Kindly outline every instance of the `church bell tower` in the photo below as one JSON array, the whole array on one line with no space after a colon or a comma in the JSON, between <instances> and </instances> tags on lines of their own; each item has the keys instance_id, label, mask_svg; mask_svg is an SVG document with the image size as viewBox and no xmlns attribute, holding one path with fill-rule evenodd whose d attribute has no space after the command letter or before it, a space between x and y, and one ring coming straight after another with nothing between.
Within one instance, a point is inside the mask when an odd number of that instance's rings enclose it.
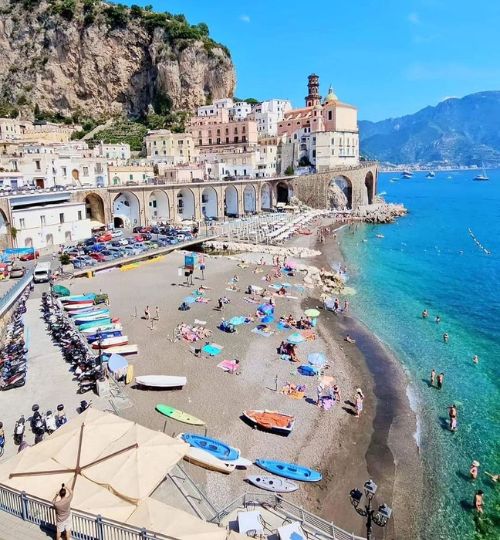
<instances>
[{"instance_id":1,"label":"church bell tower","mask_svg":"<svg viewBox=\"0 0 500 540\"><path fill-rule=\"evenodd\" d=\"M321 103L321 97L319 94L319 77L315 74L311 74L308 78L308 95L305 99L306 107L309 107L317 105Z\"/></svg>"}]
</instances>

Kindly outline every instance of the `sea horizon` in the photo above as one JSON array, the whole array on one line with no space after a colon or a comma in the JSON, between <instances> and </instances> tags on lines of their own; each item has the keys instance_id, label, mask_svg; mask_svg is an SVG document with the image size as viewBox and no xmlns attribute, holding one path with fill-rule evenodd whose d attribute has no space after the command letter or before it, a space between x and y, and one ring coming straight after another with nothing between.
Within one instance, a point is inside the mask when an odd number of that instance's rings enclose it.
<instances>
[{"instance_id":1,"label":"sea horizon","mask_svg":"<svg viewBox=\"0 0 500 540\"><path fill-rule=\"evenodd\" d=\"M498 322L500 318L500 229L500 170L490 170L490 182L475 182L469 171L441 171L432 179L427 179L424 172L416 172L412 179L404 180L390 172L379 175L379 190L388 202L404 203L410 214L391 225L354 225L344 228L339 235L349 274L349 285L358 291L351 301L354 314L398 359L408 377L407 398L417 417L415 440L420 449L424 468L424 492L423 515L432 516L419 526L423 538L476 538L489 538L494 528L495 512L498 496L484 471L497 474L500 465L495 446L495 435L498 425L494 410L499 398L498 370L495 364L500 338ZM486 510L483 519L474 519L471 505L475 489L485 491ZM457 433L448 430L447 406L457 404L459 416ZM443 389L431 388L429 382L431 368L445 373ZM479 480L471 482L467 472L473 459L481 462ZM487 255L476 243L468 232L469 228L491 254ZM430 315L425 321L420 314L428 308ZM449 343L442 342L445 331L449 334ZM477 365L471 360L476 353L480 357ZM434 322L437 314L441 319L439 323Z\"/></svg>"}]
</instances>

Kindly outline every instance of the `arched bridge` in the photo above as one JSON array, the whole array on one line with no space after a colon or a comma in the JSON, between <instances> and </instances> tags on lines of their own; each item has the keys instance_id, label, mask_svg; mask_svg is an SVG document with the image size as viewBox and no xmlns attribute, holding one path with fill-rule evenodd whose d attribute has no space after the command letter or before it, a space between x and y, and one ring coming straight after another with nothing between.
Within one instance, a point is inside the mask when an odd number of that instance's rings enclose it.
<instances>
[{"instance_id":1,"label":"arched bridge","mask_svg":"<svg viewBox=\"0 0 500 540\"><path fill-rule=\"evenodd\" d=\"M99 189L79 190L72 193L72 200L86 203L87 215L93 220L104 224L112 223L116 226L126 226L147 225L158 222L180 222L185 219L198 221L208 218L222 219L226 216L233 217L246 214L272 210L278 203L288 203L292 196L296 196L305 203L316 208L355 208L361 205L370 204L376 191L378 167L372 162L357 167L336 169L331 171L311 175L215 182L204 182L185 184L147 184L135 186L111 186Z\"/></svg>"}]
</instances>

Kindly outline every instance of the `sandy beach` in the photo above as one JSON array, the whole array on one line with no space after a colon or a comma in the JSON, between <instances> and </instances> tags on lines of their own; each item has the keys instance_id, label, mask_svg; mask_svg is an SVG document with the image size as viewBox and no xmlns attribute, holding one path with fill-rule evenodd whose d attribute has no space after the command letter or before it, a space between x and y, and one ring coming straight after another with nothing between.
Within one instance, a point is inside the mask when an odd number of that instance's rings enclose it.
<instances>
[{"instance_id":1,"label":"sandy beach","mask_svg":"<svg viewBox=\"0 0 500 540\"><path fill-rule=\"evenodd\" d=\"M121 412L124 417L175 436L189 426L167 420L153 409L158 402L171 405L205 420L208 434L241 449L242 455L248 459L269 458L295 462L322 470L325 479L316 484L303 486L288 498L355 534L365 535L364 522L349 504L349 491L372 477L379 486L379 499L393 507L394 518L378 537L403 538L411 536L417 516L418 496L411 501L405 496L411 484L413 492L420 493L421 473L415 440L415 418L408 403L404 373L397 362L371 334L351 317L327 312L320 308L319 291L292 287L289 298L275 297L277 317L291 313L298 319L306 308L317 307L321 309L316 340L298 345L299 360L306 364L308 353L323 352L330 364L324 375L332 376L341 391L342 401L326 411L315 406L317 378L299 375L297 365L281 359L275 349L293 330L276 330L269 338L251 332L257 323L240 325L234 335L216 329L222 317L253 316L258 304L248 303L247 285L267 286L262 278L272 267L256 265L261 256L246 254L230 257L207 257L204 282L199 271L195 271L194 285L186 286L179 271L184 259L183 253L174 253L156 262L141 265L129 271L114 270L99 274L91 280L76 280L69 282L72 293L101 290L109 294L112 315L121 319L129 342L139 344L139 355L129 357L137 375L152 374L185 375L189 381L182 391L148 391L130 386L125 391L135 405ZM186 463L186 469L219 509L242 493L254 489L244 482L245 475L258 472L256 467L225 476ZM241 412L248 408L277 410L296 416L295 430L288 438L253 429L240 418ZM200 344L173 340L175 327L181 322L192 324L196 321L205 321L212 334L209 340L223 346L220 355L195 357L194 350ZM332 238L317 247L324 255L299 261L320 267L341 259L336 240ZM182 300L201 284L210 287L207 304L195 303L188 312L177 310ZM276 391L276 378L279 391L286 382L306 384L306 399L296 400ZM360 418L353 416L352 402L357 386L365 393L364 411ZM227 359L240 361L241 375L229 374L216 367L219 362ZM316 235L293 240L294 245L315 247ZM159 321L147 321L141 317L147 304L153 317L158 305ZM225 295L231 300L222 313L215 309L218 298ZM285 279L293 285L302 285L302 275ZM357 340L355 346L342 340L348 332ZM230 281L236 274L238 291L228 290Z\"/></svg>"}]
</instances>

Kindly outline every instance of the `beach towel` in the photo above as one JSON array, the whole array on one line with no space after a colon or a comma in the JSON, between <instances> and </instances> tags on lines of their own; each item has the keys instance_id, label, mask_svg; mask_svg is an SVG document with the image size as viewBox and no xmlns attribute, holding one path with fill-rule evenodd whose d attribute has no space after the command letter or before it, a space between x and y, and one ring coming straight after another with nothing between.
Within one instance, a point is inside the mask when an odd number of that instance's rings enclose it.
<instances>
[{"instance_id":1,"label":"beach towel","mask_svg":"<svg viewBox=\"0 0 500 540\"><path fill-rule=\"evenodd\" d=\"M302 365L297 368L297 370L301 375L306 376L314 376L318 374L318 370L316 367L308 365Z\"/></svg>"},{"instance_id":2,"label":"beach towel","mask_svg":"<svg viewBox=\"0 0 500 540\"><path fill-rule=\"evenodd\" d=\"M307 330L302 330L300 333L305 340L308 341L314 341L316 338L316 334L313 329L309 329Z\"/></svg>"},{"instance_id":3,"label":"beach towel","mask_svg":"<svg viewBox=\"0 0 500 540\"><path fill-rule=\"evenodd\" d=\"M260 328L255 328L250 331L252 332L265 337L269 337L275 333L271 331L269 331L268 332L258 329Z\"/></svg>"},{"instance_id":4,"label":"beach towel","mask_svg":"<svg viewBox=\"0 0 500 540\"><path fill-rule=\"evenodd\" d=\"M250 298L244 298L244 301L248 303L254 304L258 304L259 302L258 300L254 300Z\"/></svg>"},{"instance_id":5,"label":"beach towel","mask_svg":"<svg viewBox=\"0 0 500 540\"><path fill-rule=\"evenodd\" d=\"M330 410L332 407L334 403L334 401L331 397L327 396L325 396L320 398L320 407L321 407L325 410Z\"/></svg>"},{"instance_id":6,"label":"beach towel","mask_svg":"<svg viewBox=\"0 0 500 540\"><path fill-rule=\"evenodd\" d=\"M294 344L299 344L305 341L305 337L300 333L296 332L294 333L292 333L288 338L288 342Z\"/></svg>"},{"instance_id":7,"label":"beach towel","mask_svg":"<svg viewBox=\"0 0 500 540\"><path fill-rule=\"evenodd\" d=\"M236 370L238 365L237 365L235 361L229 360L224 360L215 366L227 372L232 372Z\"/></svg>"},{"instance_id":8,"label":"beach towel","mask_svg":"<svg viewBox=\"0 0 500 540\"><path fill-rule=\"evenodd\" d=\"M228 322L233 325L236 326L248 323L249 322L250 322L246 317L240 316L234 316L236 317L232 317Z\"/></svg>"},{"instance_id":9,"label":"beach towel","mask_svg":"<svg viewBox=\"0 0 500 540\"><path fill-rule=\"evenodd\" d=\"M223 347L214 343L212 344L205 345L202 347L202 351L211 356L215 356L221 353Z\"/></svg>"},{"instance_id":10,"label":"beach towel","mask_svg":"<svg viewBox=\"0 0 500 540\"><path fill-rule=\"evenodd\" d=\"M315 366L320 367L324 366L326 362L326 359L323 353L310 353L308 356L308 361L311 365Z\"/></svg>"},{"instance_id":11,"label":"beach towel","mask_svg":"<svg viewBox=\"0 0 500 540\"><path fill-rule=\"evenodd\" d=\"M281 321L277 323L277 329L280 330L284 330L289 329L292 327L285 322Z\"/></svg>"},{"instance_id":12,"label":"beach towel","mask_svg":"<svg viewBox=\"0 0 500 540\"><path fill-rule=\"evenodd\" d=\"M207 324L207 321L206 321L195 319L194 322L195 325L199 325L204 326Z\"/></svg>"}]
</instances>

